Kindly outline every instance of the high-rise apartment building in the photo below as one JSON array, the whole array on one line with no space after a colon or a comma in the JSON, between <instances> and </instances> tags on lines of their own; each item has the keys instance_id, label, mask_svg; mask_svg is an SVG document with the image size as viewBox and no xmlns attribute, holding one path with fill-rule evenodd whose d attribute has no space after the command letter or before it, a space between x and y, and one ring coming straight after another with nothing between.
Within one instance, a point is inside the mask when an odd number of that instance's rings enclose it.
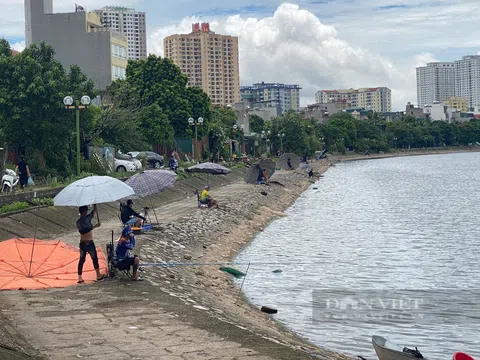
<instances>
[{"instance_id":1,"label":"high-rise apartment building","mask_svg":"<svg viewBox=\"0 0 480 360\"><path fill-rule=\"evenodd\" d=\"M133 9L124 7L108 6L95 11L100 17L104 26L127 37L128 41L128 59L138 60L146 58L147 54L146 35L146 16L144 12L138 12Z\"/></svg>"},{"instance_id":2,"label":"high-rise apartment building","mask_svg":"<svg viewBox=\"0 0 480 360\"><path fill-rule=\"evenodd\" d=\"M463 100L467 101L467 108L470 109L480 105L480 55L472 55L470 56L465 56L460 60L452 62L441 62L429 63L425 66L417 68L417 101L419 107L439 102L443 102L451 106L455 104L455 108L466 109Z\"/></svg>"},{"instance_id":3,"label":"high-rise apartment building","mask_svg":"<svg viewBox=\"0 0 480 360\"><path fill-rule=\"evenodd\" d=\"M165 58L169 58L180 68L182 72L188 76L188 86L196 86L202 88L208 95L211 99L213 104L223 106L233 104L240 101L239 59L238 56L238 38L234 37L217 34L211 31L208 23L198 24L192 25L192 32L189 34L182 34L172 35L164 39L164 44Z\"/></svg>"},{"instance_id":4,"label":"high-rise apartment building","mask_svg":"<svg viewBox=\"0 0 480 360\"><path fill-rule=\"evenodd\" d=\"M104 90L114 80L124 78L127 64L127 39L122 35L104 28L99 16L94 12L77 11L70 13L53 13L53 0L25 0L25 37L27 46L44 41L55 49L55 58L61 62L67 70L71 65L78 65L84 74L93 80L97 89Z\"/></svg>"},{"instance_id":5,"label":"high-rise apartment building","mask_svg":"<svg viewBox=\"0 0 480 360\"><path fill-rule=\"evenodd\" d=\"M244 86L240 87L240 92L242 101L249 104L252 108L275 107L280 108L280 112L283 113L289 110L299 111L300 107L300 91L301 87L298 85L289 85L277 83L257 83L252 86Z\"/></svg>"},{"instance_id":6,"label":"high-rise apartment building","mask_svg":"<svg viewBox=\"0 0 480 360\"><path fill-rule=\"evenodd\" d=\"M467 100L469 109L480 105L480 55L473 55L471 56L465 56L460 60L455 61L455 96L463 98Z\"/></svg>"},{"instance_id":7,"label":"high-rise apartment building","mask_svg":"<svg viewBox=\"0 0 480 360\"><path fill-rule=\"evenodd\" d=\"M420 108L428 104L432 104L436 102L443 102L455 95L455 64L452 62L432 62L434 63L429 63L425 66L416 68L417 86L417 103Z\"/></svg>"},{"instance_id":8,"label":"high-rise apartment building","mask_svg":"<svg viewBox=\"0 0 480 360\"><path fill-rule=\"evenodd\" d=\"M317 92L315 96L316 100L316 103L327 104L334 101L343 100L349 100L352 107L369 108L376 112L391 112L391 90L386 87L378 87L374 88L365 88L342 90L322 90Z\"/></svg>"}]
</instances>

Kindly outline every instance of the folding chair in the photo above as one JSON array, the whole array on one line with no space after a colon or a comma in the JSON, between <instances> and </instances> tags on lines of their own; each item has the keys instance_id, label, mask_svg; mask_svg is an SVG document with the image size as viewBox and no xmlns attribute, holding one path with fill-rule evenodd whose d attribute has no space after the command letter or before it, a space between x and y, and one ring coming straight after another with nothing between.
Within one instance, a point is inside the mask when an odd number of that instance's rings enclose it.
<instances>
[{"instance_id":1,"label":"folding chair","mask_svg":"<svg viewBox=\"0 0 480 360\"><path fill-rule=\"evenodd\" d=\"M113 241L114 236L114 232L112 230L111 232L111 243L107 244L106 247L107 258L108 266L107 264L109 278L110 277L114 277L118 271L120 271L124 273L127 277L132 278L133 275L131 274L130 270L130 266L126 269L122 267L117 258L115 252L114 239Z\"/></svg>"}]
</instances>

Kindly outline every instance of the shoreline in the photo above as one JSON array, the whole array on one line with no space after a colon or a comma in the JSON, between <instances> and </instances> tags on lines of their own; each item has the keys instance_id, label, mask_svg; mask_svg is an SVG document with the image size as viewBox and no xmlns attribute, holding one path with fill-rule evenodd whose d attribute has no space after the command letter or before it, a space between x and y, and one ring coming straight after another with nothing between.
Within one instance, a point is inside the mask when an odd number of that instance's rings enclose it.
<instances>
[{"instance_id":1,"label":"shoreline","mask_svg":"<svg viewBox=\"0 0 480 360\"><path fill-rule=\"evenodd\" d=\"M0 293L0 307L18 333L46 359L59 360L74 358L101 359L98 354L105 350L112 355L127 354L129 359L159 358L163 359L208 359L212 358L264 360L271 359L310 359L317 358L345 360L353 358L315 345L251 304L230 276L219 270L219 266L185 266L181 267L147 267L144 283L131 283L121 278L90 285L40 291L8 292ZM277 172L272 179L286 185L246 185L238 172L230 183L219 177L200 179L189 187L197 186L200 181L214 182L211 194L220 201L221 209L205 210L196 209L196 199L189 194L186 183L179 183L175 190L162 196L173 201L157 209L163 228L161 232L147 233L137 238L140 258L143 263L207 263L230 262L255 239L255 235L281 215L313 184L303 170ZM333 163L403 156L395 154L380 154L376 156L331 156L327 159L311 162L312 168L323 175ZM111 220L103 221L98 236L109 240L110 229L120 230L114 207L109 214ZM77 232L70 232L61 237L67 242L76 245ZM417 152L406 156L453 153L449 151ZM126 350L119 346L119 339L129 339L132 343ZM452 152L473 152L466 149ZM221 343L225 350L218 349Z\"/></svg>"}]
</instances>

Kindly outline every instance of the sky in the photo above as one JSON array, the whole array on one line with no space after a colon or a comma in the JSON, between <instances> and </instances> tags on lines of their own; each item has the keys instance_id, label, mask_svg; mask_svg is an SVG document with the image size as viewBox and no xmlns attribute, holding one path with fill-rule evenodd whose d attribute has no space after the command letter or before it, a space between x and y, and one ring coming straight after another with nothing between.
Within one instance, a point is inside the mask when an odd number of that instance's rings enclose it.
<instances>
[{"instance_id":1,"label":"sky","mask_svg":"<svg viewBox=\"0 0 480 360\"><path fill-rule=\"evenodd\" d=\"M74 11L75 1L89 11L108 5L128 6L147 13L148 52L163 56L163 37L173 34L190 32L192 22L210 22L211 28L215 32L239 37L240 57L240 85L248 85L258 82L276 82L301 85L301 106L313 103L315 94L319 90L328 89L387 86L392 90L392 103L394 110L404 110L407 102L416 103L416 89L415 68L431 61L453 61L464 56L480 53L480 39L477 29L480 17L480 0L299 0L288 2L272 0L106 0L54 0L54 12ZM8 39L15 49L22 50L24 46L24 0L0 0L0 36Z\"/></svg>"}]
</instances>

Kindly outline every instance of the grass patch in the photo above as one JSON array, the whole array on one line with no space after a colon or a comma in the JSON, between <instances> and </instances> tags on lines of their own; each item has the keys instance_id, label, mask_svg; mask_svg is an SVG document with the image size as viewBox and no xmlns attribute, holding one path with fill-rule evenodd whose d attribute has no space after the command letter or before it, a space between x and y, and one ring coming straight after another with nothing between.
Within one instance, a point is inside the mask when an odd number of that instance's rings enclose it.
<instances>
[{"instance_id":1,"label":"grass patch","mask_svg":"<svg viewBox=\"0 0 480 360\"><path fill-rule=\"evenodd\" d=\"M31 204L34 206L53 206L54 204L54 199L52 198L35 198L31 200Z\"/></svg>"},{"instance_id":2,"label":"grass patch","mask_svg":"<svg viewBox=\"0 0 480 360\"><path fill-rule=\"evenodd\" d=\"M240 162L232 164L231 169L240 169L248 167L246 166L248 165L243 162Z\"/></svg>"},{"instance_id":3,"label":"grass patch","mask_svg":"<svg viewBox=\"0 0 480 360\"><path fill-rule=\"evenodd\" d=\"M13 203L4 205L0 207L0 214L2 214L15 211L27 209L30 205L26 202L15 202Z\"/></svg>"}]
</instances>

